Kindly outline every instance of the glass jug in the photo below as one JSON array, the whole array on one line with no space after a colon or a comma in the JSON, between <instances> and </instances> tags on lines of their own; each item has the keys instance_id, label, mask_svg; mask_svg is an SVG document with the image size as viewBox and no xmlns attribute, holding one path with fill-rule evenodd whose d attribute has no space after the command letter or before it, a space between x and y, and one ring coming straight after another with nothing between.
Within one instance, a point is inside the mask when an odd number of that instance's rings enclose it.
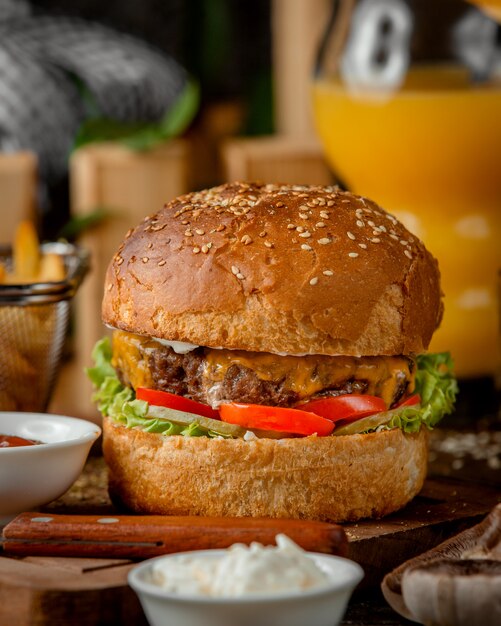
<instances>
[{"instance_id":1,"label":"glass jug","mask_svg":"<svg viewBox=\"0 0 501 626\"><path fill-rule=\"evenodd\" d=\"M317 130L333 172L347 188L372 198L400 219L423 240L440 262L445 309L444 319L429 348L433 351L450 350L455 360L457 373L461 377L493 376L498 365L497 272L501 265L501 48L500 27L494 16L501 14L501 0L486 0L486 7L459 0L341 0L334 3L332 17L320 47L313 84L314 113Z\"/></svg>"}]
</instances>

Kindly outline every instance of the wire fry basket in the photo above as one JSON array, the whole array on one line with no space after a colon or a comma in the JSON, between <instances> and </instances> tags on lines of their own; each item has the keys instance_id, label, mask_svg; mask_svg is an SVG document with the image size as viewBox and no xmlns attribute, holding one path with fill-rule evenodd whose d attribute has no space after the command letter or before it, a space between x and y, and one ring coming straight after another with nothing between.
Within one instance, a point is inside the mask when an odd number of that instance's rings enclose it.
<instances>
[{"instance_id":1,"label":"wire fry basket","mask_svg":"<svg viewBox=\"0 0 501 626\"><path fill-rule=\"evenodd\" d=\"M44 412L49 402L59 367L70 314L70 303L89 268L89 254L74 245L56 242L41 245L42 252L59 254L63 259L67 275L63 281L51 283L13 284L0 284L0 411L25 411ZM0 260L9 268L12 264L11 248L0 248Z\"/></svg>"}]
</instances>

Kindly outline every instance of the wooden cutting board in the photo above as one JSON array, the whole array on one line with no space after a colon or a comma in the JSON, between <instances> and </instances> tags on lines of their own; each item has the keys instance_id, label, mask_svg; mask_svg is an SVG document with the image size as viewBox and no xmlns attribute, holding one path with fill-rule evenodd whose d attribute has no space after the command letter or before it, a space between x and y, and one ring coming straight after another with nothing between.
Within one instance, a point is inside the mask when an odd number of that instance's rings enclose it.
<instances>
[{"instance_id":1,"label":"wooden cutting board","mask_svg":"<svg viewBox=\"0 0 501 626\"><path fill-rule=\"evenodd\" d=\"M30 556L21 558L0 556L0 624L7 626L132 626L141 626L146 622L137 598L126 583L127 573L134 563L123 559L98 559ZM429 479L420 495L403 510L382 520L374 520L344 525L349 539L350 557L361 564L366 574L364 585L378 585L385 573L404 561L436 545L442 541L479 521L501 498L500 491L479 485L444 479Z\"/></svg>"}]
</instances>

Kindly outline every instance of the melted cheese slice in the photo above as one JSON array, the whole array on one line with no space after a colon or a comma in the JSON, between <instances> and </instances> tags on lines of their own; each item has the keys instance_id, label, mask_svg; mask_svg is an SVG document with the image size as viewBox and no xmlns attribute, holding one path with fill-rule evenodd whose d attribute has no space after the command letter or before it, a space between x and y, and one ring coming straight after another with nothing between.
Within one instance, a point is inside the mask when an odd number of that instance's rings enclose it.
<instances>
[{"instance_id":1,"label":"melted cheese slice","mask_svg":"<svg viewBox=\"0 0 501 626\"><path fill-rule=\"evenodd\" d=\"M402 356L359 357L311 355L301 356L281 356L272 354L230 350L204 348L206 363L202 376L204 389L208 390L218 383L223 381L232 365L252 370L260 380L283 382L284 386L298 394L300 400L308 398L325 389L341 387L351 381L360 381L368 383L365 393L381 397L389 407L393 400L396 390L404 380L410 381L407 390L410 394L414 389L414 363L410 358ZM149 362L151 353L160 349L157 341L121 331L114 331L113 336L113 365L121 370L124 381L134 387L156 387L150 369Z\"/></svg>"},{"instance_id":2,"label":"melted cheese slice","mask_svg":"<svg viewBox=\"0 0 501 626\"><path fill-rule=\"evenodd\" d=\"M226 350L206 350L207 364L205 377L213 383L223 380L229 368L234 365L252 370L260 380L271 381L284 381L284 386L298 394L301 399L310 397L324 389L341 387L350 381L365 381L367 385L366 394L380 397L390 406L397 388L405 380L410 381L409 392L414 389L413 363L409 358L399 356L363 357L310 355L300 357Z\"/></svg>"}]
</instances>

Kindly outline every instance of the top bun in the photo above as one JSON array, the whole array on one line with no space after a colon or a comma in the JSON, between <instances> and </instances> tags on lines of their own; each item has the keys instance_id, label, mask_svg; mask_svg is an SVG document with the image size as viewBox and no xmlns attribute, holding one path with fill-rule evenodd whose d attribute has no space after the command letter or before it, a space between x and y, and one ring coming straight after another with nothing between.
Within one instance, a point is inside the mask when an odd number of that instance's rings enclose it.
<instances>
[{"instance_id":1,"label":"top bun","mask_svg":"<svg viewBox=\"0 0 501 626\"><path fill-rule=\"evenodd\" d=\"M420 353L426 349L442 317L440 280L437 262L421 243L399 221L370 200L332 187L234 183L178 197L128 233L107 270L103 304L104 323L137 334L213 347L275 353L367 356Z\"/></svg>"}]
</instances>

